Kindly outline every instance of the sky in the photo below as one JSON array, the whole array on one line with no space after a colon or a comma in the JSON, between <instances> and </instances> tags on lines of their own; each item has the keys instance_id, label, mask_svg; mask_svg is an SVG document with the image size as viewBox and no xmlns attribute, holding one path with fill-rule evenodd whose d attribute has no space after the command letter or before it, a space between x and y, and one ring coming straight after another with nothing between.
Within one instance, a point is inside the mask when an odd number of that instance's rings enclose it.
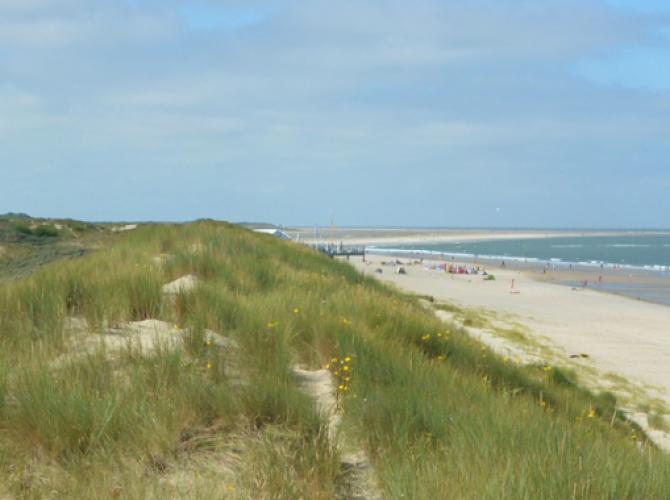
<instances>
[{"instance_id":1,"label":"sky","mask_svg":"<svg viewBox=\"0 0 670 500\"><path fill-rule=\"evenodd\" d=\"M37 216L112 221L182 221L200 218L268 222L287 225L491 227L670 227L670 2L663 0L339 0L197 1L159 0L0 0L0 212L25 212Z\"/></svg>"}]
</instances>

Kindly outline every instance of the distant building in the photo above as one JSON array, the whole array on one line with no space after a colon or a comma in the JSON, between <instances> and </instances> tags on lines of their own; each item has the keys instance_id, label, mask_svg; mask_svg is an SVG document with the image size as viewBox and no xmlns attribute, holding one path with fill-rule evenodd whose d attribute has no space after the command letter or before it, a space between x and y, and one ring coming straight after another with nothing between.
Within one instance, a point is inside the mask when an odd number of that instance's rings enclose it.
<instances>
[{"instance_id":1,"label":"distant building","mask_svg":"<svg viewBox=\"0 0 670 500\"><path fill-rule=\"evenodd\" d=\"M269 228L267 229L254 229L255 232L257 232L270 235L286 240L291 240L291 238L287 233L280 229L274 228Z\"/></svg>"}]
</instances>

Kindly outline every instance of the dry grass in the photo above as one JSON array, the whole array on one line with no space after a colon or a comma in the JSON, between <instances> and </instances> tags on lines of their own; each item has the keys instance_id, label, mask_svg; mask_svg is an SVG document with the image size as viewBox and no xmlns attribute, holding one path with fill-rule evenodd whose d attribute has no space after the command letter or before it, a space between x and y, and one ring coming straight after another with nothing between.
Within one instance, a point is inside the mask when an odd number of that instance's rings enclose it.
<instances>
[{"instance_id":1,"label":"dry grass","mask_svg":"<svg viewBox=\"0 0 670 500\"><path fill-rule=\"evenodd\" d=\"M291 373L295 364L322 369L333 357L347 361L349 377L333 373L341 386L337 398L344 419L339 439L363 448L370 456L383 493L390 498L440 498L447 492L454 498L661 498L670 488L670 461L617 413L611 395L595 395L576 386L570 374L549 366L521 367L501 359L456 328L448 329L413 298L406 297L358 274L353 268L300 247L224 224L205 222L184 226L148 226L110 239L109 247L76 260L50 264L27 278L0 287L0 482L14 497L75 497L142 498L186 495L201 498L330 498L345 490L337 445L328 439L327 424ZM106 336L131 322L157 318L178 328L183 341L143 350L131 344L112 355L105 345L69 359L81 332L70 327L75 316L88 335ZM165 296L162 286L190 273L198 278L196 287ZM228 341L215 343L211 331Z\"/></svg>"}]
</instances>

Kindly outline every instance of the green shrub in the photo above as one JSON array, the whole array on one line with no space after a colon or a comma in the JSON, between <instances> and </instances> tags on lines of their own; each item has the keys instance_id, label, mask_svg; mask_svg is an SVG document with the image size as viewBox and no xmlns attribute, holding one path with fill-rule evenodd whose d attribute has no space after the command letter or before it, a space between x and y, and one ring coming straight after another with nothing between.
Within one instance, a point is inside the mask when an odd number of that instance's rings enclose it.
<instances>
[{"instance_id":1,"label":"green shrub","mask_svg":"<svg viewBox=\"0 0 670 500\"><path fill-rule=\"evenodd\" d=\"M21 222L17 222L13 224L14 229L19 233L25 235L33 235L33 231L28 224Z\"/></svg>"},{"instance_id":2,"label":"green shrub","mask_svg":"<svg viewBox=\"0 0 670 500\"><path fill-rule=\"evenodd\" d=\"M36 227L33 231L34 234L39 237L57 237L59 234L59 230L55 226L47 224L43 224Z\"/></svg>"}]
</instances>

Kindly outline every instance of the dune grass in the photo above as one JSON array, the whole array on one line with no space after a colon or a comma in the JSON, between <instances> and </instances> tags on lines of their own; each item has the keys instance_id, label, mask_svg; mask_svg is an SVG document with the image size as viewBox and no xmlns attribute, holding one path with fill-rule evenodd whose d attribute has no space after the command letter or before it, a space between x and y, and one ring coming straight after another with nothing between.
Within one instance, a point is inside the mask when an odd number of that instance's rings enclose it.
<instances>
[{"instance_id":1,"label":"dune grass","mask_svg":"<svg viewBox=\"0 0 670 500\"><path fill-rule=\"evenodd\" d=\"M328 366L338 383L338 404L344 416L340 439L368 451L382 492L389 498L663 498L670 490L670 459L650 445L638 429L619 414L612 394L595 395L577 386L571 373L551 366L520 366L489 351L458 328L441 323L418 302L357 273L351 266L316 254L305 248L221 223L201 222L182 226L148 226L110 239L108 247L78 259L45 265L32 276L0 286L0 486L0 492L21 497L61 496L107 498L186 497L209 498L334 498L342 480L337 447L327 439L326 425L310 397L299 390L290 370L296 363L314 369ZM130 346L115 356L99 347L82 356L71 356L72 348L93 335L109 335L108 329L148 318L162 319L182 331L181 347L165 345L149 353ZM162 285L187 274L197 275L199 286L171 297L161 294ZM225 345L211 344L206 333L213 330L231 341ZM84 332L69 327L72 316L87 321Z\"/></svg>"}]
</instances>

